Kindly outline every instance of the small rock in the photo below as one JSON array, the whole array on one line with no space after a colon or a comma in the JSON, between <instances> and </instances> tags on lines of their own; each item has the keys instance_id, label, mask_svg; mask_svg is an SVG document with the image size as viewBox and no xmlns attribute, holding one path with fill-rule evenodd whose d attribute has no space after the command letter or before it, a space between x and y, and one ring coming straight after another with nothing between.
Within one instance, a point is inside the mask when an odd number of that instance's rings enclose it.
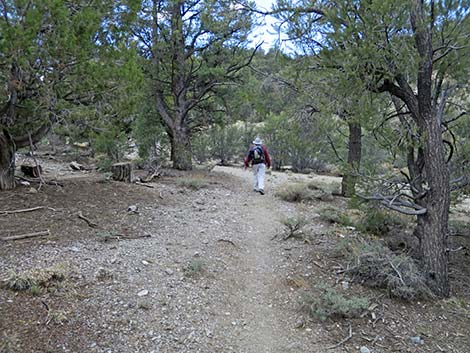
<instances>
[{"instance_id":1,"label":"small rock","mask_svg":"<svg viewBox=\"0 0 470 353\"><path fill-rule=\"evenodd\" d=\"M347 290L349 287L349 282L347 281L342 281L341 284L342 284L342 288L345 290Z\"/></svg>"},{"instance_id":2,"label":"small rock","mask_svg":"<svg viewBox=\"0 0 470 353\"><path fill-rule=\"evenodd\" d=\"M74 252L78 252L81 250L77 247L74 246L69 248L70 250L70 251Z\"/></svg>"},{"instance_id":3,"label":"small rock","mask_svg":"<svg viewBox=\"0 0 470 353\"><path fill-rule=\"evenodd\" d=\"M28 190L29 195L30 194L34 194L38 193L38 190L32 187Z\"/></svg>"},{"instance_id":4,"label":"small rock","mask_svg":"<svg viewBox=\"0 0 470 353\"><path fill-rule=\"evenodd\" d=\"M370 349L366 348L368 347L363 346L361 347L360 348L360 352L363 353L371 353Z\"/></svg>"},{"instance_id":5,"label":"small rock","mask_svg":"<svg viewBox=\"0 0 470 353\"><path fill-rule=\"evenodd\" d=\"M173 275L174 273L174 271L170 269L166 269L165 272L167 275Z\"/></svg>"},{"instance_id":6,"label":"small rock","mask_svg":"<svg viewBox=\"0 0 470 353\"><path fill-rule=\"evenodd\" d=\"M19 183L24 186L30 186L31 185L30 182L21 180Z\"/></svg>"},{"instance_id":7,"label":"small rock","mask_svg":"<svg viewBox=\"0 0 470 353\"><path fill-rule=\"evenodd\" d=\"M132 213L137 213L138 211L138 207L135 205L130 205L127 210L127 212Z\"/></svg>"},{"instance_id":8,"label":"small rock","mask_svg":"<svg viewBox=\"0 0 470 353\"><path fill-rule=\"evenodd\" d=\"M413 344L417 344L421 345L424 344L424 340L419 336L414 336L416 337L410 337L410 339Z\"/></svg>"},{"instance_id":9,"label":"small rock","mask_svg":"<svg viewBox=\"0 0 470 353\"><path fill-rule=\"evenodd\" d=\"M136 294L140 297L148 295L149 291L147 290L142 290Z\"/></svg>"},{"instance_id":10,"label":"small rock","mask_svg":"<svg viewBox=\"0 0 470 353\"><path fill-rule=\"evenodd\" d=\"M149 262L145 260L143 260L141 261L143 265L149 265Z\"/></svg>"}]
</instances>

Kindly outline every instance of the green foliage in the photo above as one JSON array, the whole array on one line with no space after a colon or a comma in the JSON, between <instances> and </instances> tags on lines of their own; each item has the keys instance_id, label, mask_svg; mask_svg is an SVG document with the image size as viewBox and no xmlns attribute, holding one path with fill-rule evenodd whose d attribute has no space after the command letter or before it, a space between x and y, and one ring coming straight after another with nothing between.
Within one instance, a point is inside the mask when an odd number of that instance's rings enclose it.
<instances>
[{"instance_id":1,"label":"green foliage","mask_svg":"<svg viewBox=\"0 0 470 353\"><path fill-rule=\"evenodd\" d=\"M356 226L358 230L365 233L369 233L377 235L384 235L390 232L391 229L403 227L406 223L399 216L389 211L384 210L380 208L372 207L367 207L365 210L366 212L364 216L357 222Z\"/></svg>"},{"instance_id":2,"label":"green foliage","mask_svg":"<svg viewBox=\"0 0 470 353\"><path fill-rule=\"evenodd\" d=\"M213 125L207 130L199 133L194 136L192 141L193 153L199 163L202 163L213 159L222 165L228 165L233 161L240 160L246 151L248 144L245 144L243 137L245 134L245 128L237 124L229 125Z\"/></svg>"},{"instance_id":3,"label":"green foliage","mask_svg":"<svg viewBox=\"0 0 470 353\"><path fill-rule=\"evenodd\" d=\"M0 125L7 126L14 135L22 135L28 132L33 132L40 126L58 121L65 126L70 126L70 133L97 132L107 127L120 125L124 118L128 117L135 100L130 93L141 76L133 58L135 52L131 46L121 46L121 40L115 34L119 25L109 26L111 14L118 16L119 10L114 1L103 1L91 3L84 1L76 1L72 7L67 1L46 0L38 2L9 1L3 10L4 15L0 19L0 54L0 78L5 84L6 90L0 90L0 106L2 111L6 106L8 114L1 117ZM16 102L9 106L8 97L15 97Z\"/></svg>"},{"instance_id":4,"label":"green foliage","mask_svg":"<svg viewBox=\"0 0 470 353\"><path fill-rule=\"evenodd\" d=\"M133 135L138 146L139 153L139 157L146 161L149 165L154 167L162 165L168 156L169 144L168 138L163 124L155 111L154 107L147 103L145 103L142 108L142 112L138 114L134 122L133 129Z\"/></svg>"},{"instance_id":5,"label":"green foliage","mask_svg":"<svg viewBox=\"0 0 470 353\"><path fill-rule=\"evenodd\" d=\"M333 319L342 318L350 318L357 317L363 313L369 306L369 299L353 296L347 297L345 296L326 284L317 285L316 291L320 292L314 295L312 294L304 296L302 307L307 309L310 315L324 321L329 318Z\"/></svg>"},{"instance_id":6,"label":"green foliage","mask_svg":"<svg viewBox=\"0 0 470 353\"><path fill-rule=\"evenodd\" d=\"M372 287L386 288L390 295L405 300L412 301L416 299L433 297L432 293L426 284L424 276L419 270L413 259L405 254L395 254L381 242L377 240L351 240L347 244L343 244L343 253L350 263L350 270L347 272L354 276L354 280Z\"/></svg>"},{"instance_id":7,"label":"green foliage","mask_svg":"<svg viewBox=\"0 0 470 353\"><path fill-rule=\"evenodd\" d=\"M190 277L194 277L202 273L203 272L206 265L204 260L200 258L193 258L183 269L186 276Z\"/></svg>"},{"instance_id":8,"label":"green foliage","mask_svg":"<svg viewBox=\"0 0 470 353\"><path fill-rule=\"evenodd\" d=\"M347 214L346 212L342 211L338 208L332 207L325 207L319 211L319 214L321 219L330 223L335 223L344 226L354 226L354 222L352 220Z\"/></svg>"},{"instance_id":9,"label":"green foliage","mask_svg":"<svg viewBox=\"0 0 470 353\"><path fill-rule=\"evenodd\" d=\"M278 115L269 115L264 123L264 127L261 134L265 137L266 143L273 158L273 165L274 169L278 169L284 165L291 165L294 171L302 171L308 169L318 170L324 168L325 163L322 159L325 146L324 140L320 135L320 130L316 121L307 117L303 111L290 117L286 112L282 112Z\"/></svg>"}]
</instances>

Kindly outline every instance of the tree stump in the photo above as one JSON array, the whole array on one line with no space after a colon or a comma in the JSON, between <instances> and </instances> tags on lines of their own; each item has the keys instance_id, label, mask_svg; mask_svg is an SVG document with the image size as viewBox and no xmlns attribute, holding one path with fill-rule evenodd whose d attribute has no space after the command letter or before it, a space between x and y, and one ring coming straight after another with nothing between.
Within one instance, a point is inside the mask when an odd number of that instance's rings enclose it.
<instances>
[{"instance_id":1,"label":"tree stump","mask_svg":"<svg viewBox=\"0 0 470 353\"><path fill-rule=\"evenodd\" d=\"M34 166L26 165L21 165L20 168L24 175L37 178L38 176L39 178L42 173L42 167L39 165Z\"/></svg>"},{"instance_id":2,"label":"tree stump","mask_svg":"<svg viewBox=\"0 0 470 353\"><path fill-rule=\"evenodd\" d=\"M132 176L132 167L131 163L116 163L111 166L112 178L117 181L131 182Z\"/></svg>"}]
</instances>

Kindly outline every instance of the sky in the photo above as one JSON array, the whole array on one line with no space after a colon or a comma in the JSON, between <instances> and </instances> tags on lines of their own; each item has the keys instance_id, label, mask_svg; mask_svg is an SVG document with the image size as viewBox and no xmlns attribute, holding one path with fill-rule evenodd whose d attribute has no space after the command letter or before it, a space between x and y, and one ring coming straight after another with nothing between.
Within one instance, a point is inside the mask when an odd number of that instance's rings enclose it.
<instances>
[{"instance_id":1,"label":"sky","mask_svg":"<svg viewBox=\"0 0 470 353\"><path fill-rule=\"evenodd\" d=\"M276 30L273 26L277 21L274 17L270 16L265 16L261 21L263 25L254 30L254 31L250 38L253 41L252 46L256 46L258 44L263 41L262 49L266 52L280 39L284 39L287 37L283 34L279 35ZM267 11L271 10L272 5L277 0L254 0L259 10L263 11ZM281 43L281 48L286 46L286 44Z\"/></svg>"}]
</instances>

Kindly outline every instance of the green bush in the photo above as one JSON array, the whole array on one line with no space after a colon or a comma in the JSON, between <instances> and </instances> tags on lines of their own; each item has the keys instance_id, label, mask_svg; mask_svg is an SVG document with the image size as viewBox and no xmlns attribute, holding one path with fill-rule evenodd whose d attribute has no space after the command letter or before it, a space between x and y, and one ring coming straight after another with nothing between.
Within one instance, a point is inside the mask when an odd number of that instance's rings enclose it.
<instances>
[{"instance_id":1,"label":"green bush","mask_svg":"<svg viewBox=\"0 0 470 353\"><path fill-rule=\"evenodd\" d=\"M365 240L355 239L348 242L343 248L343 252L350 264L348 273L352 275L354 280L371 287L386 288L391 296L410 301L421 298L429 298L433 296L431 291L426 285L424 276L419 270L413 259L405 254L395 254L379 240Z\"/></svg>"},{"instance_id":2,"label":"green bush","mask_svg":"<svg viewBox=\"0 0 470 353\"><path fill-rule=\"evenodd\" d=\"M317 295L307 295L303 298L303 302L302 306L307 309L310 315L323 321L329 318L335 319L336 318L347 318L358 317L365 310L369 307L369 301L367 298L355 297L357 296L346 297L331 287L325 284L321 284L316 288L321 292Z\"/></svg>"},{"instance_id":3,"label":"green bush","mask_svg":"<svg viewBox=\"0 0 470 353\"><path fill-rule=\"evenodd\" d=\"M369 233L379 235L387 234L391 229L396 228L402 227L405 222L396 215L381 209L372 207L366 209L366 213L364 217L361 218L360 222L358 222L357 227L361 232Z\"/></svg>"},{"instance_id":4,"label":"green bush","mask_svg":"<svg viewBox=\"0 0 470 353\"><path fill-rule=\"evenodd\" d=\"M331 223L335 223L344 226L352 226L355 224L354 223L348 215L340 210L336 208L332 207L328 207L321 209L319 212L320 218L324 221Z\"/></svg>"}]
</instances>

